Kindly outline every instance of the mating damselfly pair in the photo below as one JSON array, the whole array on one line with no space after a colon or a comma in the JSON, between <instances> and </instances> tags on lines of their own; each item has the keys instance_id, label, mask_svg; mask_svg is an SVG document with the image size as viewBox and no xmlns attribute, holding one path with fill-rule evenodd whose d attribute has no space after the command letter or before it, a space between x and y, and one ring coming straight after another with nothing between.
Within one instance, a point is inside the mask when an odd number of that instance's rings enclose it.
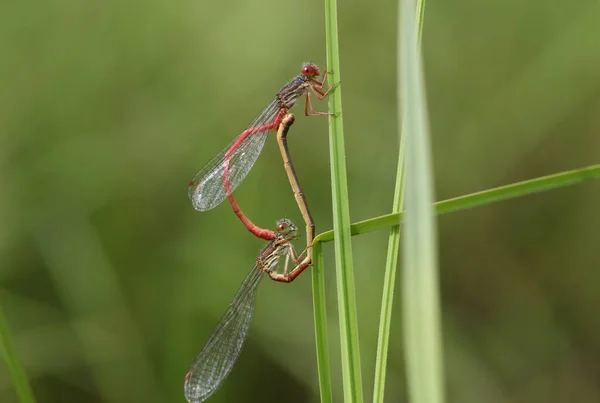
<instances>
[{"instance_id":1,"label":"mating damselfly pair","mask_svg":"<svg viewBox=\"0 0 600 403\"><path fill-rule=\"evenodd\" d=\"M216 392L231 371L240 353L248 333L253 313L257 287L263 275L267 274L271 279L281 282L291 282L312 263L312 244L314 237L314 223L293 166L287 142L287 133L295 118L289 111L301 96L306 95L305 116L330 116L330 112L315 112L312 104L311 93L322 101L338 83L324 90L327 71L319 81L320 71L313 63L303 64L302 72L278 91L274 100L258 114L247 129L242 132L204 166L189 184L188 195L197 211L211 210L228 198L234 212L250 232L260 238L270 241L257 255L254 266L247 275L230 305L186 374L184 386L186 399L191 403L203 402ZM307 248L299 255L291 242L298 237L298 230L292 222L285 218L279 220L275 231L258 227L244 214L234 198L233 193L246 176L256 161L264 146L269 131L276 130L278 143L290 184L306 225ZM282 272L278 271L282 258L286 263ZM288 272L289 259L295 266Z\"/></svg>"}]
</instances>

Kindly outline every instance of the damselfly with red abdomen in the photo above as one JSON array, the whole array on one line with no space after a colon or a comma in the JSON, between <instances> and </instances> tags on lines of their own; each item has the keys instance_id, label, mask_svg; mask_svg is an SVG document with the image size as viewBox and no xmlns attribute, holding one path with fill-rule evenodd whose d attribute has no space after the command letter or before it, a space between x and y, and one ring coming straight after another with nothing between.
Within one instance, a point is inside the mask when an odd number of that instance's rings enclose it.
<instances>
[{"instance_id":1,"label":"damselfly with red abdomen","mask_svg":"<svg viewBox=\"0 0 600 403\"><path fill-rule=\"evenodd\" d=\"M315 112L312 104L311 93L319 99L324 99L337 84L332 85L329 89L324 89L327 72L324 73L323 79L319 80L320 72L316 65L308 63L303 66L301 73L278 91L274 100L259 113L248 127L200 170L189 184L188 195L195 209L201 211L212 209L218 205L239 186L256 161L265 143L268 132L277 128L287 113L294 105L299 97L306 94L305 115L310 116L327 116L333 114L328 112ZM259 234L254 235L264 237Z\"/></svg>"}]
</instances>

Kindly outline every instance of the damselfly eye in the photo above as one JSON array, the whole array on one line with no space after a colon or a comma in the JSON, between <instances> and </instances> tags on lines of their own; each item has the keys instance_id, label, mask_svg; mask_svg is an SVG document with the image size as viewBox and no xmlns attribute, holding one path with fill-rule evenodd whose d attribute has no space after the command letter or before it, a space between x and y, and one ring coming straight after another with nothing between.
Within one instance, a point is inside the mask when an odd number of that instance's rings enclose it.
<instances>
[{"instance_id":1,"label":"damselfly eye","mask_svg":"<svg viewBox=\"0 0 600 403\"><path fill-rule=\"evenodd\" d=\"M297 230L295 226L289 219L285 218L282 219L280 219L277 223L277 233L286 235Z\"/></svg>"},{"instance_id":2,"label":"damselfly eye","mask_svg":"<svg viewBox=\"0 0 600 403\"><path fill-rule=\"evenodd\" d=\"M307 77L318 77L320 74L319 70L315 64L311 63L307 63L303 66L302 70L302 74Z\"/></svg>"},{"instance_id":3,"label":"damselfly eye","mask_svg":"<svg viewBox=\"0 0 600 403\"><path fill-rule=\"evenodd\" d=\"M287 219L282 219L278 221L277 226L277 232L281 234L286 233L288 230L290 226L290 224Z\"/></svg>"}]
</instances>

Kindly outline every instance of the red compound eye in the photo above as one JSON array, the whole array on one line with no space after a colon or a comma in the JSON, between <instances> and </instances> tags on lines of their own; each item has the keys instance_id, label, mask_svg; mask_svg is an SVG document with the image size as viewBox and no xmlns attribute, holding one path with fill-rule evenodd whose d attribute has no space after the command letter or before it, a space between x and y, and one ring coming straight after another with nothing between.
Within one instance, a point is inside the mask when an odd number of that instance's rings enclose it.
<instances>
[{"instance_id":1,"label":"red compound eye","mask_svg":"<svg viewBox=\"0 0 600 403\"><path fill-rule=\"evenodd\" d=\"M312 63L305 63L302 69L302 74L307 77L318 77L320 74L318 67Z\"/></svg>"}]
</instances>

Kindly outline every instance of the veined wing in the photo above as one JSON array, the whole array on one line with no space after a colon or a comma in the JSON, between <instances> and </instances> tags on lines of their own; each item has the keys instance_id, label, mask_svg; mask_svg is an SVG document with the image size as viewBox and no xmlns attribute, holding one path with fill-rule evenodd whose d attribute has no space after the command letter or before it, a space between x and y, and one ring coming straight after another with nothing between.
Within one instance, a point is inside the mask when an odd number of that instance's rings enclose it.
<instances>
[{"instance_id":1,"label":"veined wing","mask_svg":"<svg viewBox=\"0 0 600 403\"><path fill-rule=\"evenodd\" d=\"M190 403L199 403L204 401L217 391L224 380L229 374L239 355L244 343L252 320L256 291L263 274L255 265L244 280L234 299L203 348L194 361L186 375L184 390L186 398Z\"/></svg>"},{"instance_id":2,"label":"veined wing","mask_svg":"<svg viewBox=\"0 0 600 403\"><path fill-rule=\"evenodd\" d=\"M219 205L229 194L233 193L249 172L263 149L269 130L275 129L279 122L275 121L279 111L279 105L276 98L256 116L248 128L233 140L214 157L198 172L190 183L188 190L188 195L195 209L199 211L207 211ZM229 193L224 189L224 175L229 164L228 180L229 186Z\"/></svg>"}]
</instances>

